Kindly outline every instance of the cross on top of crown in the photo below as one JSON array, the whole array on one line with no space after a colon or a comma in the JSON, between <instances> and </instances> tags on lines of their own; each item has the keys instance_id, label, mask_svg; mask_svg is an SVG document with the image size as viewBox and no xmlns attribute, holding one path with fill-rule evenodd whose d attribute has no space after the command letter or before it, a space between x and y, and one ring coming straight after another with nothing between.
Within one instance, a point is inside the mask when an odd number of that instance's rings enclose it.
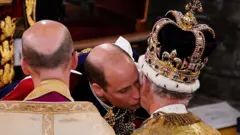
<instances>
[{"instance_id":1,"label":"cross on top of crown","mask_svg":"<svg viewBox=\"0 0 240 135\"><path fill-rule=\"evenodd\" d=\"M186 10L191 10L189 11L195 12L197 9L200 13L201 12L203 11L201 2L199 1L201 0L190 0L190 1L186 6Z\"/></svg>"}]
</instances>

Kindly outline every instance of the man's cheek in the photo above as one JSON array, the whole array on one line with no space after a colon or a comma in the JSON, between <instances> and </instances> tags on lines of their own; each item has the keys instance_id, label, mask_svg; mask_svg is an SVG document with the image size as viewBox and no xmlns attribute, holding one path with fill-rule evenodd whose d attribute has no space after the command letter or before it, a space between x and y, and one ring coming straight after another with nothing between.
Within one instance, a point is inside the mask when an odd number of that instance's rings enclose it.
<instances>
[{"instance_id":1,"label":"man's cheek","mask_svg":"<svg viewBox=\"0 0 240 135\"><path fill-rule=\"evenodd\" d=\"M143 73L140 73L139 76L139 83L141 87L143 84Z\"/></svg>"},{"instance_id":2,"label":"man's cheek","mask_svg":"<svg viewBox=\"0 0 240 135\"><path fill-rule=\"evenodd\" d=\"M140 85L140 95L145 96L145 94L147 94L145 89L144 88L143 84L141 87ZM145 84L144 83L144 85L145 85Z\"/></svg>"},{"instance_id":3,"label":"man's cheek","mask_svg":"<svg viewBox=\"0 0 240 135\"><path fill-rule=\"evenodd\" d=\"M146 96L144 92L142 91L144 90L140 90L140 98L141 100L145 100L146 99L145 95Z\"/></svg>"}]
</instances>

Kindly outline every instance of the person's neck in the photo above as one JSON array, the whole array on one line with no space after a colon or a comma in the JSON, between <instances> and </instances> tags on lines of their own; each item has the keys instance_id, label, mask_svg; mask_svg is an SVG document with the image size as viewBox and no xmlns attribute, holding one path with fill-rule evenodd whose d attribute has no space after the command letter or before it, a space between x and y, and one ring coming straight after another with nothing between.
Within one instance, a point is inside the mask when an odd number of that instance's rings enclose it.
<instances>
[{"instance_id":1,"label":"person's neck","mask_svg":"<svg viewBox=\"0 0 240 135\"><path fill-rule=\"evenodd\" d=\"M157 100L154 100L153 103L150 104L148 112L149 114L153 114L154 112L160 108L170 105L177 104L184 104L184 101L182 100L166 100L168 99L164 100L161 99L161 101Z\"/></svg>"},{"instance_id":2,"label":"person's neck","mask_svg":"<svg viewBox=\"0 0 240 135\"><path fill-rule=\"evenodd\" d=\"M50 80L54 79L55 80L59 80L63 82L69 87L70 75L70 70L69 73L65 72L49 71L45 71L43 72L42 72L38 75L31 75L33 80L34 86L34 87L38 86L41 82L46 80Z\"/></svg>"}]
</instances>

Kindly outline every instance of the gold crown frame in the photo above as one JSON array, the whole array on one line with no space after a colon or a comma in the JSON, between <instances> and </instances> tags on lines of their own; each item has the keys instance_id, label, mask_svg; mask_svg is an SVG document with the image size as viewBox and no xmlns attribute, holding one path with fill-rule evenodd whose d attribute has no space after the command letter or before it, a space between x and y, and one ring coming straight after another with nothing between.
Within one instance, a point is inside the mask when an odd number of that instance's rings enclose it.
<instances>
[{"instance_id":1,"label":"gold crown frame","mask_svg":"<svg viewBox=\"0 0 240 135\"><path fill-rule=\"evenodd\" d=\"M156 77L160 74L172 80L183 83L190 84L194 83L198 78L201 69L204 67L208 60L208 57L203 60L201 59L205 48L205 39L204 35L201 31L209 31L215 39L215 34L213 30L208 25L204 24L197 24L196 19L194 15L195 10L202 11L202 6L199 0L193 0L188 4L186 5L186 9L189 10L185 15L177 11L171 10L165 15L171 14L176 18L176 22L168 18L163 18L156 22L153 27L152 32L148 40L148 47L145 55L145 59L148 64L157 72ZM161 44L158 40L158 35L162 28L168 24L172 24L185 31L189 31L193 33L195 37L196 41L196 46L192 55L192 56L187 59L182 60L177 57L177 51L173 49L171 53L165 51L162 53L161 60L157 55L161 50Z\"/></svg>"}]
</instances>

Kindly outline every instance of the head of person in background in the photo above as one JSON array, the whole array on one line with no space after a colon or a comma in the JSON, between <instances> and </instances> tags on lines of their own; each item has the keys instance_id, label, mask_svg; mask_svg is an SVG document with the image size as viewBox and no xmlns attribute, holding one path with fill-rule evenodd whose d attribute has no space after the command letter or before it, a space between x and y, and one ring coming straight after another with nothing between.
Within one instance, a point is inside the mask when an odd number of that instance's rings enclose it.
<instances>
[{"instance_id":1,"label":"head of person in background","mask_svg":"<svg viewBox=\"0 0 240 135\"><path fill-rule=\"evenodd\" d=\"M85 64L85 70L91 86L94 92L99 99L107 104L120 108L126 109L130 109L134 110L140 107L139 83L139 74L136 66L134 62L128 53L127 53L119 47L111 43L106 43L98 46L92 49L87 58Z\"/></svg>"},{"instance_id":2,"label":"head of person in background","mask_svg":"<svg viewBox=\"0 0 240 135\"><path fill-rule=\"evenodd\" d=\"M78 60L77 58L77 54L74 50L73 46L73 42L70 33L66 27L61 23L49 20L44 20L37 22L29 28L23 33L22 40L22 58L21 63L23 72L27 75L31 75L35 87L41 82L48 79L55 79L60 80L69 86L70 70L76 68Z\"/></svg>"}]
</instances>

